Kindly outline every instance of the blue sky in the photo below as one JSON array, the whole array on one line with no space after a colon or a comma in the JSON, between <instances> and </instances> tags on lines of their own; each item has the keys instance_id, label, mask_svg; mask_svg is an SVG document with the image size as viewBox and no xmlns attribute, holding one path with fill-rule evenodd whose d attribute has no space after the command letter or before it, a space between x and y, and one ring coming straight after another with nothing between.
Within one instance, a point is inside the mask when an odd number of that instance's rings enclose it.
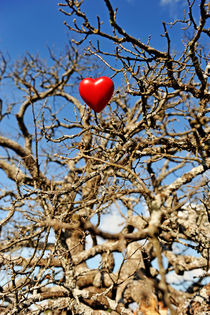
<instances>
[{"instance_id":1,"label":"blue sky","mask_svg":"<svg viewBox=\"0 0 210 315\"><path fill-rule=\"evenodd\" d=\"M39 53L40 57L46 59L49 57L48 46L54 49L57 54L63 51L69 39L75 38L76 34L71 34L68 29L64 24L64 20L70 22L68 17L63 14L59 11L58 2L66 2L63 0L0 0L0 50L5 56L9 55L9 60L13 63L27 52L34 54ZM151 45L158 49L164 50L166 43L166 39L160 36L163 32L162 21L170 22L176 17L183 17L183 10L186 5L186 0L110 0L114 8L118 7L117 21L127 32L146 43L151 34ZM94 24L96 21L96 16L99 15L104 23L103 25L105 32L109 27L108 14L103 0L84 0L84 6L88 16ZM7 85L9 81L0 85L0 96L4 101L3 107L8 103L13 102L17 100L17 93L14 89ZM182 36L177 32L170 33L174 41L176 49L179 49ZM114 48L111 43L105 42L102 38L101 42L105 49ZM122 84L118 77L115 77L115 87ZM109 69L104 69L103 75L109 75ZM78 97L78 91L76 91L74 96ZM196 6L198 7L199 0L196 0ZM10 122L5 119L7 124Z\"/></svg>"},{"instance_id":2,"label":"blue sky","mask_svg":"<svg viewBox=\"0 0 210 315\"><path fill-rule=\"evenodd\" d=\"M68 30L63 23L67 17L58 11L58 0L0 0L0 51L8 52L12 59L22 56L27 51L34 53L39 52L42 57L47 57L47 44L51 47L55 47L61 51L64 47L66 42L71 36ZM163 32L162 21L169 21L183 13L183 8L186 2L182 0L112 0L114 7L119 7L118 14L118 20L128 32L146 42L149 35L152 35L152 42L158 48L164 45L164 39L159 35ZM97 14L104 17L104 28L108 25L107 15L105 10L103 0L86 0L85 2L88 14L94 20Z\"/></svg>"},{"instance_id":3,"label":"blue sky","mask_svg":"<svg viewBox=\"0 0 210 315\"><path fill-rule=\"evenodd\" d=\"M58 6L59 0L0 0L0 50L5 54L9 54L12 64L18 58L24 55L27 51L33 54L39 53L42 58L49 58L47 46L55 48L58 53L64 49L68 40L72 38L76 34L71 34L64 24L65 19L69 22L68 17L61 13ZM118 7L117 21L127 32L146 43L151 34L151 43L155 48L163 50L166 45L166 39L160 36L163 32L162 21L170 22L176 18L182 18L184 9L186 5L187 0L110 0L114 8ZM107 11L104 4L104 0L84 0L84 6L88 16L93 24L96 20L98 14L104 22L103 26L105 30L109 28L108 17ZM0 96L3 100L3 106L5 111L6 104L17 101L17 92L8 85L10 81L7 81L0 86ZM174 41L174 47L179 51L182 35L179 31L173 32L169 29L170 35ZM7 133L10 126L13 131L15 125L12 119L6 119L0 124L3 131L3 123L7 125ZM117 75L114 79L115 86L122 84ZM199 0L195 0L194 8L198 11ZM75 89L74 96L78 97L78 91ZM59 1L64 3L64 0Z\"/></svg>"},{"instance_id":4,"label":"blue sky","mask_svg":"<svg viewBox=\"0 0 210 315\"><path fill-rule=\"evenodd\" d=\"M47 58L48 54L47 46L54 48L59 52L63 50L68 41L72 36L64 24L64 20L68 20L66 16L59 12L58 5L59 0L0 0L0 49L4 54L8 53L12 61L24 55L26 51L34 54L39 53L41 57ZM151 34L151 43L155 48L163 50L167 41L159 35L163 33L162 21L169 22L176 18L182 18L184 9L186 4L186 0L110 0L114 7L118 7L118 21L127 32L145 42ZM103 0L83 0L91 21L95 21L97 15L103 16L104 28L108 28L108 19ZM176 47L179 49L182 36L180 32L172 32L169 30ZM119 218L117 215L114 221L112 215L112 230ZM199 0L195 0L195 8L198 8ZM59 1L64 3L64 0Z\"/></svg>"}]
</instances>

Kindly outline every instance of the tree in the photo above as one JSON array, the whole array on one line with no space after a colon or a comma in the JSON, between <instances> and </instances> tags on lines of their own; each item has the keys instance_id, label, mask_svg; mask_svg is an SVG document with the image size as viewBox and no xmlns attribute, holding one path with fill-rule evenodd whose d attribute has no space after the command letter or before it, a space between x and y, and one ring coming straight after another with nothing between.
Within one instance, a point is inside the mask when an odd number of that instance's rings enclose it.
<instances>
[{"instance_id":1,"label":"tree","mask_svg":"<svg viewBox=\"0 0 210 315\"><path fill-rule=\"evenodd\" d=\"M203 43L210 34L206 26L209 15L209 4L204 0L200 0L199 11L200 16L198 24L193 16L194 2L188 1L188 15L181 21L175 21L173 25L184 24L186 35L183 50L176 54L172 50L168 25L163 23L167 49L162 51L142 42L128 34L117 22L117 13L109 0L104 0L113 32L105 33L99 16L96 27L92 24L83 10L83 1L67 0L59 7L69 20L66 24L71 33L76 32L82 37L75 44L84 46L89 36L94 38L85 50L71 44L65 54L58 57L50 49L51 65L47 65L40 57L28 54L14 65L12 69L7 69L7 60L1 55L1 82L11 81L16 85L17 100L14 104L9 103L6 112L2 115L0 140L1 154L0 165L2 178L0 199L1 239L0 245L1 277L1 314L43 314L48 312L54 314L133 314L130 305L135 301L138 314L163 314L165 308L172 314L207 314L209 287L204 281L209 274L209 187L207 174L209 167L208 103L210 98L208 80L208 58ZM84 77L100 75L100 66L90 55L97 56L114 76L124 77L122 88L116 90L111 102L102 113L97 115L80 101L74 89ZM103 219L114 208L124 223L119 233L102 229ZM191 270L203 270L194 281L184 283L184 275ZM170 280L173 273L183 276L183 285L176 288ZM100 45L100 39L105 39L114 45L113 51L104 51ZM92 266L88 261L98 255L100 259L99 266ZM9 119L19 127L9 131L6 127ZM119 262L116 253L122 253L122 258ZM116 66L112 65L112 58L117 58ZM95 36L99 43L95 44ZM2 104L6 105L4 98Z\"/></svg>"}]
</instances>

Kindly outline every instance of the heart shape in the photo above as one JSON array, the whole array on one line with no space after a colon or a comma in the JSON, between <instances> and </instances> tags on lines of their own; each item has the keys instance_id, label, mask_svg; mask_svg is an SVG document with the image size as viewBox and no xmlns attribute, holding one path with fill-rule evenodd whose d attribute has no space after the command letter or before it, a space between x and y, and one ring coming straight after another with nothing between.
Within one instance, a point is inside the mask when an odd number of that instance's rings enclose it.
<instances>
[{"instance_id":1,"label":"heart shape","mask_svg":"<svg viewBox=\"0 0 210 315\"><path fill-rule=\"evenodd\" d=\"M114 85L111 79L105 76L103 76L97 79L87 78L86 78L81 81L79 85L79 92L82 98L88 106L98 113L102 111L107 104L111 98L114 90Z\"/></svg>"}]
</instances>

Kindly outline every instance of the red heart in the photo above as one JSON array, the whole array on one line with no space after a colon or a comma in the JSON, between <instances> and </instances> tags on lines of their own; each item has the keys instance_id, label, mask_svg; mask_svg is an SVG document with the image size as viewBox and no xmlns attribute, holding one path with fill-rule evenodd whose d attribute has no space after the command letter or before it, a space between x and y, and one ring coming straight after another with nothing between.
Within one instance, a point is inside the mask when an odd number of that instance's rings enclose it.
<instances>
[{"instance_id":1,"label":"red heart","mask_svg":"<svg viewBox=\"0 0 210 315\"><path fill-rule=\"evenodd\" d=\"M90 108L91 108L96 112L98 113L103 110L111 98L114 90L114 85L111 79L107 77L104 76L97 79L87 78L82 80L79 85L79 92L82 98Z\"/></svg>"}]
</instances>

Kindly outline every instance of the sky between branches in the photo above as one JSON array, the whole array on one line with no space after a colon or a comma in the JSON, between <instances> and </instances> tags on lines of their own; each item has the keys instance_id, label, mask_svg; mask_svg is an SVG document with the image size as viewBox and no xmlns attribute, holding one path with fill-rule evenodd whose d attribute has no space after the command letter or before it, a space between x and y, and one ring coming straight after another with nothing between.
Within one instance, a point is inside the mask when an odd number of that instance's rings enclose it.
<instances>
[{"instance_id":1,"label":"sky between branches","mask_svg":"<svg viewBox=\"0 0 210 315\"><path fill-rule=\"evenodd\" d=\"M13 63L18 58L24 55L26 51L34 54L39 53L41 57L48 59L48 51L47 46L53 48L58 52L63 50L68 40L72 38L64 24L64 15L59 12L58 7L58 0L0 0L0 49L4 54L8 54ZM177 18L182 18L186 2L185 0L112 0L113 7L119 7L118 16L118 21L127 32L140 39L145 43L151 34L151 42L154 47L158 49L164 50L166 43L165 39L160 36L163 32L162 21L170 22ZM108 20L104 8L103 0L88 0L85 7L87 13L91 20L95 21L97 15L100 15L104 23L104 28L108 27ZM105 220L104 225L109 225L113 233L117 232L118 224L122 218L114 212L112 218L108 217ZM175 32L171 34L175 49L179 50L181 43L181 38L180 33ZM196 0L194 6L195 10L199 11L198 5L200 1ZM0 98L4 98L1 93L5 93L4 86L0 88ZM114 223L110 226L110 222Z\"/></svg>"},{"instance_id":2,"label":"sky between branches","mask_svg":"<svg viewBox=\"0 0 210 315\"><path fill-rule=\"evenodd\" d=\"M9 0L0 0L0 50L4 52L8 52L12 59L22 56L27 50L31 53L35 53L39 52L42 57L47 57L47 45L62 50L66 43L71 37L67 29L64 25L64 16L58 11L58 2L64 1L52 0ZM159 35L163 32L162 21L170 22L175 18L181 18L186 4L186 0L149 0L145 1L141 0L112 0L113 7L119 7L118 14L118 20L126 30L142 40L147 40L149 35L151 35L153 44L159 49L163 48L165 40ZM104 27L108 26L107 16L104 9L104 4L102 0L91 0L86 2L86 8L89 16L95 19L97 15L104 16ZM174 38L178 46L180 43L180 37ZM200 1L196 0L195 8L198 7Z\"/></svg>"}]
</instances>

